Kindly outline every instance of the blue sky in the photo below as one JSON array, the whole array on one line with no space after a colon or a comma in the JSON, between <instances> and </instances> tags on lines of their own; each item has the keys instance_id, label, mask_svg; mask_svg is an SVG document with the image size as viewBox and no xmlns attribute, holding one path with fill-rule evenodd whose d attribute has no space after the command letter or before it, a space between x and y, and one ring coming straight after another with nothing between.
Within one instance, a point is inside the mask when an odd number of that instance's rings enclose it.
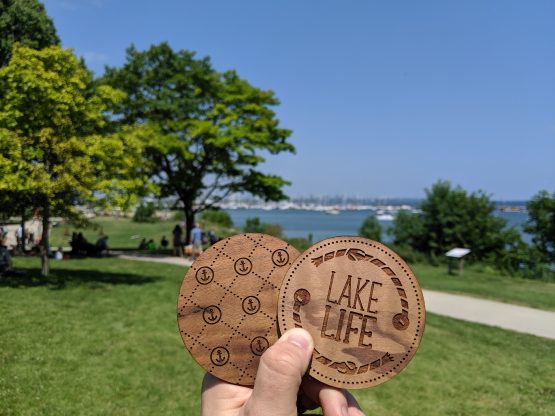
<instances>
[{"instance_id":1,"label":"blue sky","mask_svg":"<svg viewBox=\"0 0 555 416\"><path fill-rule=\"evenodd\" d=\"M482 189L498 200L527 199L542 189L555 190L555 1L362 1L280 1L170 0L150 1L134 0L46 0L45 5L56 26L64 47L72 47L99 76L105 65L121 66L126 48L133 42L139 50L167 40L173 48L195 50L199 56L210 56L217 70L233 69L257 87L274 90L282 103L276 110L282 126L294 130L290 141L297 147L296 155L270 156L264 170L284 176L294 184L286 190L289 195L354 195L372 197L422 197L426 187L443 178L472 191Z\"/></svg>"}]
</instances>

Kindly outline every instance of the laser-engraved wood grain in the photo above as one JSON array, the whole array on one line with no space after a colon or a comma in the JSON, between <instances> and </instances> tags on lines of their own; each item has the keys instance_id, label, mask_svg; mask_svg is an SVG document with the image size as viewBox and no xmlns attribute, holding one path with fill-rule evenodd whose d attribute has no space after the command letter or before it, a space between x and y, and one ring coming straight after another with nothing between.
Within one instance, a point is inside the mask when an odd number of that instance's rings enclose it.
<instances>
[{"instance_id":1,"label":"laser-engraved wood grain","mask_svg":"<svg viewBox=\"0 0 555 416\"><path fill-rule=\"evenodd\" d=\"M395 252L380 243L359 237L334 237L317 243L299 256L292 264L283 280L278 307L278 320L281 333L293 327L302 327L310 332L315 342L315 350L309 374L315 378L329 385L346 388L366 388L382 383L399 373L413 357L419 345L425 325L425 304L419 284L409 267Z\"/></svg>"},{"instance_id":2,"label":"laser-engraved wood grain","mask_svg":"<svg viewBox=\"0 0 555 416\"><path fill-rule=\"evenodd\" d=\"M253 385L261 354L278 338L276 314L279 291L284 276L290 264L300 254L297 250L278 238L261 234L242 234L225 239L208 248L194 263L187 272L180 288L177 304L178 325L183 342L193 357L204 369L223 380L236 384Z\"/></svg>"}]
</instances>

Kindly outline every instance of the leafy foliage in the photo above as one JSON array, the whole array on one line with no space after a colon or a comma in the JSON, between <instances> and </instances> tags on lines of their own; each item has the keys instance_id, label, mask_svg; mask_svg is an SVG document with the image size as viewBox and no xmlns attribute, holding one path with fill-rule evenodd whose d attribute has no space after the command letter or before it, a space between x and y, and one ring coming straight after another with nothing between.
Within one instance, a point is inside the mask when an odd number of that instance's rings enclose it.
<instances>
[{"instance_id":1,"label":"leafy foliage","mask_svg":"<svg viewBox=\"0 0 555 416\"><path fill-rule=\"evenodd\" d=\"M555 192L551 195L545 190L535 195L527 205L529 219L524 228L525 231L533 235L533 243L545 261L551 262L555 263Z\"/></svg>"},{"instance_id":2,"label":"leafy foliage","mask_svg":"<svg viewBox=\"0 0 555 416\"><path fill-rule=\"evenodd\" d=\"M11 57L14 44L18 42L23 46L35 49L41 49L48 46L57 45L60 43L53 23L49 16L47 15L43 4L36 0L0 0L0 67L7 65Z\"/></svg>"},{"instance_id":3,"label":"leafy foliage","mask_svg":"<svg viewBox=\"0 0 555 416\"><path fill-rule=\"evenodd\" d=\"M157 218L155 217L156 207L153 202L149 202L145 204L142 203L138 205L134 214L133 219L134 222L156 222Z\"/></svg>"},{"instance_id":4,"label":"leafy foliage","mask_svg":"<svg viewBox=\"0 0 555 416\"><path fill-rule=\"evenodd\" d=\"M201 216L201 219L212 224L216 224L221 226L230 228L233 227L233 222L230 216L226 211L220 210L211 209L203 212Z\"/></svg>"},{"instance_id":5,"label":"leafy foliage","mask_svg":"<svg viewBox=\"0 0 555 416\"><path fill-rule=\"evenodd\" d=\"M371 239L377 241L381 241L381 228L380 224L374 215L370 215L365 218L359 230L359 235L363 237Z\"/></svg>"},{"instance_id":6,"label":"leafy foliage","mask_svg":"<svg viewBox=\"0 0 555 416\"><path fill-rule=\"evenodd\" d=\"M39 51L16 45L8 65L0 69L0 183L0 192L4 198L9 197L15 203L31 203L33 207L40 208L43 219L43 234L42 241L44 252L48 251L48 225L51 214L69 217L79 216L74 204L93 200L102 205L116 204L125 207L134 202L135 196L143 190L146 178L142 172L143 165L136 163L143 151L141 129L125 129L118 133L109 134L110 120L109 109L125 95L109 86L93 87L91 75L69 49L52 46Z\"/></svg>"},{"instance_id":7,"label":"leafy foliage","mask_svg":"<svg viewBox=\"0 0 555 416\"><path fill-rule=\"evenodd\" d=\"M505 230L506 220L493 215L495 206L488 196L481 192L469 194L460 187L453 188L449 182L439 181L426 191L426 197L421 206L422 213L418 215L406 213L400 213L395 220L392 232L396 244L407 244L419 251L438 256L455 247L464 247L472 249L472 257L479 260L492 259L502 255L505 250L507 242L515 238L515 233L510 234Z\"/></svg>"},{"instance_id":8,"label":"leafy foliage","mask_svg":"<svg viewBox=\"0 0 555 416\"><path fill-rule=\"evenodd\" d=\"M246 233L261 233L271 235L278 238L283 238L283 231L281 225L275 224L262 223L258 217L251 217L246 220L243 230Z\"/></svg>"},{"instance_id":9,"label":"leafy foliage","mask_svg":"<svg viewBox=\"0 0 555 416\"><path fill-rule=\"evenodd\" d=\"M151 129L151 139L147 144L147 157L151 163L151 174L158 186L161 197L176 196L183 205L186 219L188 235L194 223L195 214L218 204L224 197L234 192L247 192L269 200L279 200L285 198L281 188L288 183L279 176L265 174L255 168L265 160L261 152L272 154L294 151L294 147L286 140L291 131L279 127L279 123L271 108L279 104L273 92L260 90L239 77L234 71L217 72L212 67L208 58L197 59L194 53L186 50L173 51L167 43L160 43L143 52L137 51L133 46L128 49L125 64L120 68L107 68L102 83L126 91L127 97L120 102L117 112L122 123L148 125Z\"/></svg>"}]
</instances>

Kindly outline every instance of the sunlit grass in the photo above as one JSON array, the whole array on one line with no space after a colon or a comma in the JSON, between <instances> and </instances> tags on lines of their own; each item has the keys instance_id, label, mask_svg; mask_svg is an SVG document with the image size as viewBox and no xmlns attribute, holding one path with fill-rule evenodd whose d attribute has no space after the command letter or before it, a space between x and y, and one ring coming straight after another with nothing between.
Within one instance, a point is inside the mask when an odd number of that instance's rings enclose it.
<instances>
[{"instance_id":1,"label":"sunlit grass","mask_svg":"<svg viewBox=\"0 0 555 416\"><path fill-rule=\"evenodd\" d=\"M46 283L38 279L39 260L17 258L15 265L28 271L27 277L2 280L0 287L0 414L30 415L43 414L198 415L200 385L203 372L184 349L177 329L175 307L178 290L185 271L182 267L111 259L93 259L53 262L52 275ZM411 364L396 378L376 388L355 392L367 415L550 415L555 407L555 341L430 315L421 347Z\"/></svg>"},{"instance_id":2,"label":"sunlit grass","mask_svg":"<svg viewBox=\"0 0 555 416\"><path fill-rule=\"evenodd\" d=\"M493 270L479 266L467 267L462 276L448 274L446 266L438 267L422 264L410 265L421 284L424 288L480 297L549 310L555 310L555 283L508 276L504 276Z\"/></svg>"}]
</instances>

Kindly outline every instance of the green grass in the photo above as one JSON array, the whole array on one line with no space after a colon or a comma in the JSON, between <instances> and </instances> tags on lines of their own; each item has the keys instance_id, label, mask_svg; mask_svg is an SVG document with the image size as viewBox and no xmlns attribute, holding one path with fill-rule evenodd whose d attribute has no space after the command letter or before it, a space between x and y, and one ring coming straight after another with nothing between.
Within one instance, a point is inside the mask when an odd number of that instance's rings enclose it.
<instances>
[{"instance_id":1,"label":"green grass","mask_svg":"<svg viewBox=\"0 0 555 416\"><path fill-rule=\"evenodd\" d=\"M16 258L16 266L29 270L28 276L0 281L0 414L34 415L107 414L130 415L198 414L200 384L203 372L184 349L177 329L175 307L178 290L185 270L177 266L112 259L73 260L53 263L52 277L46 283L32 276L38 275L39 261L33 258ZM421 348L407 369L391 381L372 389L355 392L367 415L554 415L555 409L555 342L549 340L436 316L430 314Z\"/></svg>"},{"instance_id":2,"label":"green grass","mask_svg":"<svg viewBox=\"0 0 555 416\"><path fill-rule=\"evenodd\" d=\"M549 310L555 310L555 283L500 275L494 271L477 267L466 267L463 276L448 275L446 266L438 267L422 264L410 265L423 288L441 291L469 295Z\"/></svg>"},{"instance_id":3,"label":"green grass","mask_svg":"<svg viewBox=\"0 0 555 416\"><path fill-rule=\"evenodd\" d=\"M419 281L424 288L448 292L464 294L544 309L555 310L555 282L541 281L501 275L494 270L479 266L467 266L463 277L448 274L446 266L437 267L425 264L411 265ZM83 230L85 236L90 242L94 243L102 232L109 236L109 246L113 248L136 249L141 238L153 238L157 245L163 235L167 236L171 246L172 236L171 232L177 221L164 221L153 223L137 223L125 218L99 217L93 221L99 228ZM74 230L68 225L61 224L53 228L52 235L52 246L69 246L68 240ZM219 235L224 237L240 231L235 229L225 229L219 226L206 223L205 230L212 229Z\"/></svg>"},{"instance_id":4,"label":"green grass","mask_svg":"<svg viewBox=\"0 0 555 416\"><path fill-rule=\"evenodd\" d=\"M72 232L83 232L83 234L88 241L94 244L101 235L105 234L109 236L108 244L111 248L130 249L137 249L142 238L146 238L148 240L152 238L158 248L162 236L166 236L169 242L168 248L172 250L173 228L181 221L170 220L151 223L141 223L135 222L128 218L104 217L98 217L93 219L90 227L85 229L76 229L72 225L61 223L52 228L51 242L51 246L55 247L62 246L69 247L69 242L71 238ZM225 237L241 232L236 229L227 229L216 224L204 224L205 231L211 230L221 237Z\"/></svg>"},{"instance_id":5,"label":"green grass","mask_svg":"<svg viewBox=\"0 0 555 416\"><path fill-rule=\"evenodd\" d=\"M127 218L103 217L97 217L92 222L97 228L90 227L86 229L74 229L70 224L59 224L52 228L51 243L52 247L64 246L68 247L72 232L82 232L87 240L94 244L99 237L103 233L109 236L108 243L110 247L119 248L137 248L142 238L153 239L157 246L159 245L161 238L164 234L169 241L169 248L171 248L172 242L172 230L179 221L163 221L152 223L140 223L134 222Z\"/></svg>"}]
</instances>

